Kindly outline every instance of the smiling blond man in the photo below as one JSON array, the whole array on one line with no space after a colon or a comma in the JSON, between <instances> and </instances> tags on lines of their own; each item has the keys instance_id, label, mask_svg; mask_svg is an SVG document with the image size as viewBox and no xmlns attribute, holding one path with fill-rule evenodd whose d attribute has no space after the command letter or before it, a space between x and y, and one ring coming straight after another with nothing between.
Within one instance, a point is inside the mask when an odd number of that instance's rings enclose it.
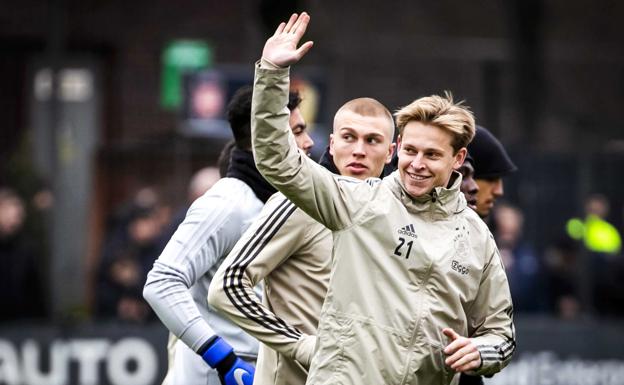
<instances>
[{"instance_id":1,"label":"smiling blond man","mask_svg":"<svg viewBox=\"0 0 624 385\"><path fill-rule=\"evenodd\" d=\"M273 185L301 209L333 232L332 266L328 290L321 312L314 354L306 384L457 384L460 372L489 375L498 372L508 363L515 348L511 300L506 276L493 238L476 213L468 209L460 191L461 175L455 170L460 167L466 154L466 146L474 135L475 123L469 110L448 97L432 96L416 100L397 113L399 170L388 177L357 182L337 177L299 153L287 127L288 113L280 105L287 96L289 83L289 66L299 61L312 47L312 41L297 47L308 25L309 16L305 13L281 24L265 45L262 60L257 64L252 109L252 134L255 159L259 170Z\"/></svg>"}]
</instances>

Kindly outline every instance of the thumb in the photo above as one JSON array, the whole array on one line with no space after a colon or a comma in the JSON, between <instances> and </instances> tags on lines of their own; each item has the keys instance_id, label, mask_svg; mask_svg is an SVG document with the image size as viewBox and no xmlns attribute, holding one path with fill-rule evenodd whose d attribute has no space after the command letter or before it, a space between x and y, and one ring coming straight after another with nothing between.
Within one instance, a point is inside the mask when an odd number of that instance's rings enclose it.
<instances>
[{"instance_id":1,"label":"thumb","mask_svg":"<svg viewBox=\"0 0 624 385\"><path fill-rule=\"evenodd\" d=\"M296 52L296 56L300 59L301 58L312 48L313 44L313 42L312 41L308 41L299 47Z\"/></svg>"},{"instance_id":2,"label":"thumb","mask_svg":"<svg viewBox=\"0 0 624 385\"><path fill-rule=\"evenodd\" d=\"M445 328L442 330L443 334L444 334L451 339L452 342L461 336L451 328Z\"/></svg>"}]
</instances>

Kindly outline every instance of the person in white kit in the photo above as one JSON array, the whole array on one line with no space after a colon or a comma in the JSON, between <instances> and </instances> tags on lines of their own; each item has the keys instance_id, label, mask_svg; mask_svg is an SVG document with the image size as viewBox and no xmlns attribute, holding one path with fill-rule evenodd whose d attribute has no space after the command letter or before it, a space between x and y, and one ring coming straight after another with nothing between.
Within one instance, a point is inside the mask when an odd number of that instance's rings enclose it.
<instances>
[{"instance_id":1,"label":"person in white kit","mask_svg":"<svg viewBox=\"0 0 624 385\"><path fill-rule=\"evenodd\" d=\"M171 332L168 346L169 366L163 385L231 385L252 384L254 367L242 359L255 362L258 349L257 341L209 307L206 299L211 281L220 264L247 228L254 220L269 197L276 191L257 171L251 151L250 119L252 87L245 87L236 92L228 106L228 118L236 144L231 156L227 175L191 205L184 220L169 241L148 275L143 294L162 322ZM288 104L291 113L289 123L300 149L307 154L313 143L306 130L306 124L298 108L301 98L295 93L291 93Z\"/></svg>"}]
</instances>

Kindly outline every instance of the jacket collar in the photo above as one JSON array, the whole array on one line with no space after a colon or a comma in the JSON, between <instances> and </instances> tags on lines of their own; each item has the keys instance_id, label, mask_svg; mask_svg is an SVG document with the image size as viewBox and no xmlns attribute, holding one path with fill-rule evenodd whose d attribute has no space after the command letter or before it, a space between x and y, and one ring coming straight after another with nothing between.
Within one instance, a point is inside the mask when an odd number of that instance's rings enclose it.
<instances>
[{"instance_id":1,"label":"jacket collar","mask_svg":"<svg viewBox=\"0 0 624 385\"><path fill-rule=\"evenodd\" d=\"M460 187L462 178L459 172L453 170L452 181L450 187L436 187L430 193L416 198L409 195L406 190L400 178L399 171L397 170L383 180L386 183L395 196L401 201L409 212L416 213L428 212L434 219L443 219L453 214L461 212L467 207L465 197L460 191Z\"/></svg>"}]
</instances>

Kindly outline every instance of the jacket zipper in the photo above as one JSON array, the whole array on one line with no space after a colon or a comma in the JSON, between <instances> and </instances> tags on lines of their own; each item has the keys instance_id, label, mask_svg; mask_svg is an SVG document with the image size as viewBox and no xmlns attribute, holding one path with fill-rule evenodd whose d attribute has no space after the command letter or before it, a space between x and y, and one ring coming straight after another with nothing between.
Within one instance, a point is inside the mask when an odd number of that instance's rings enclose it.
<instances>
[{"instance_id":1,"label":"jacket zipper","mask_svg":"<svg viewBox=\"0 0 624 385\"><path fill-rule=\"evenodd\" d=\"M416 338L419 331L419 326L422 320L422 306L427 297L424 293L427 291L426 286L430 277L431 273L433 269L434 261L431 261L425 276L422 281L420 290L420 294L418 304L418 311L416 315L416 324L408 345L409 352L408 357L406 364L405 371L403 378L400 383L401 385L405 384L411 373L410 374L411 361L413 358L414 353L413 349Z\"/></svg>"}]
</instances>

